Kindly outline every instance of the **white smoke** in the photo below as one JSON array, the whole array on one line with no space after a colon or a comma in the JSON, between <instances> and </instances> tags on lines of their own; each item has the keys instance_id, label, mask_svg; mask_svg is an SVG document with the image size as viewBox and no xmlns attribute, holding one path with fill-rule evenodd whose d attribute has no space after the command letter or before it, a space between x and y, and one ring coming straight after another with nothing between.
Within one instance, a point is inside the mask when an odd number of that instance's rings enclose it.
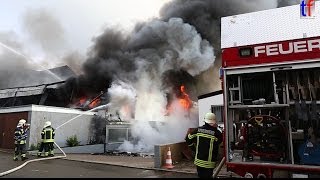
<instances>
[{"instance_id":1,"label":"white smoke","mask_svg":"<svg viewBox=\"0 0 320 180\"><path fill-rule=\"evenodd\" d=\"M136 104L135 119L138 121L142 121L146 122L151 121L159 121L163 122L164 120L164 113L165 115L167 101L164 93L160 91L160 83L159 79L152 79L147 75L149 74L142 74L140 81L140 82L137 83L137 99Z\"/></svg>"},{"instance_id":2,"label":"white smoke","mask_svg":"<svg viewBox=\"0 0 320 180\"><path fill-rule=\"evenodd\" d=\"M211 44L215 44L219 48L220 34L218 26L220 21L215 20L209 21L208 16L204 13L196 13L201 16L197 22L193 22L193 25L188 24L189 20L186 12L201 11L202 9L188 8L191 7L202 7L201 2L179 0L166 8L163 12L168 15L161 20L157 19L142 24L136 27L130 36L122 41L119 41L121 52L129 50L123 54L133 57L136 69L130 72L120 71L115 75L119 79L123 78L134 90L136 96L134 102L134 107L135 117L132 121L131 133L136 142L125 141L118 150L134 152L152 152L154 145L172 143L184 141L188 128L196 127L198 124L198 114L196 105L190 112L183 109L176 98L170 106L174 108L168 116L165 115L167 110L167 99L166 94L168 89L162 89L162 75L171 70L181 70L185 71L194 77L213 68L215 60L214 50ZM211 5L211 9L215 9L217 14L229 13L229 9L234 14L274 8L278 5L277 0L268 1L260 0L259 1L247 0L243 2L236 0L230 0L226 1L212 1ZM113 101L118 108L126 105L125 101ZM218 6L213 5L224 4L228 11L226 12ZM122 73L133 75L135 77L129 80ZM185 23L179 16L183 17L188 23ZM100 51L105 48L97 46ZM212 30L207 31L204 29L210 29L213 24ZM206 37L211 43L204 39L201 37ZM101 58L97 58L97 62L101 62ZM103 55L108 55L108 53L100 53ZM175 12L185 12L181 13L174 14ZM207 79L213 79L212 76ZM210 81L204 81L206 84ZM126 97L130 95L122 95ZM178 7L182 4L181 8ZM102 58L108 60L108 58Z\"/></svg>"},{"instance_id":3,"label":"white smoke","mask_svg":"<svg viewBox=\"0 0 320 180\"><path fill-rule=\"evenodd\" d=\"M186 136L187 131L189 128L193 128L197 126L198 120L197 122L198 116L197 111L193 111L189 112L182 108L178 101L173 101L172 105L173 109L172 113L168 116L164 116L164 114L160 112L153 114L153 120L147 119L148 115L153 108L145 109L145 113L146 117L142 116L142 119L136 119L133 123L131 127L132 138L138 139L138 142L134 143L134 142L125 141L119 148L120 151L137 152L143 152L152 153L154 149L154 145L182 142ZM164 121L159 121L161 119Z\"/></svg>"},{"instance_id":4,"label":"white smoke","mask_svg":"<svg viewBox=\"0 0 320 180\"><path fill-rule=\"evenodd\" d=\"M53 56L61 55L64 50L66 49L67 45L63 26L55 16L47 9L39 8L33 9L27 9L23 16L23 25L25 30L29 36L30 40L35 43L39 45L45 51L46 55Z\"/></svg>"},{"instance_id":5,"label":"white smoke","mask_svg":"<svg viewBox=\"0 0 320 180\"><path fill-rule=\"evenodd\" d=\"M63 25L50 9L42 8L31 8L26 10L23 14L22 18L22 22L23 28L29 40L29 44L35 47L38 47L42 55L40 60L43 66L48 67L55 67L65 65L67 65L74 71L78 74L81 73L81 64L84 62L85 56L74 50L73 50L65 35L65 29Z\"/></svg>"},{"instance_id":6,"label":"white smoke","mask_svg":"<svg viewBox=\"0 0 320 180\"><path fill-rule=\"evenodd\" d=\"M31 61L31 59L27 59L23 57L26 53L25 46L19 39L20 39L18 35L12 31L7 32L0 32L0 64L1 62L0 69L0 89L3 88L14 87L19 86L22 82L29 83L35 82L34 81L33 77L29 77L29 72L36 68L34 64ZM25 77L22 80L21 77Z\"/></svg>"},{"instance_id":7,"label":"white smoke","mask_svg":"<svg viewBox=\"0 0 320 180\"><path fill-rule=\"evenodd\" d=\"M167 108L167 103L166 92L161 87L162 82L161 77L162 73L173 68L183 69L193 76L198 74L212 66L215 58L213 54L213 49L207 41L203 40L193 27L188 24L183 23L182 19L176 18L172 18L168 22L158 21L154 21L137 32L134 37L136 42L146 34L155 36L163 40L167 40L166 45L170 50L163 53L160 60L150 63L150 59L145 59L141 57L136 61L139 63L136 73L139 78L133 85L137 96L135 103L135 119L132 123L131 132L133 137L139 141L135 143L126 141L118 150L134 152L152 152L155 144L161 144L174 143L184 141L187 130L192 127L196 127L198 123L198 116L197 111L188 111L183 108L177 99L172 101L170 114L166 116ZM128 95L122 95L126 97ZM195 105L193 108L196 109Z\"/></svg>"},{"instance_id":8,"label":"white smoke","mask_svg":"<svg viewBox=\"0 0 320 180\"><path fill-rule=\"evenodd\" d=\"M131 85L126 83L122 81L117 81L112 83L111 87L108 89L108 93L111 98L109 102L111 104L112 104L111 108L109 109L110 113L114 114L118 112L121 118L121 119L128 120L132 119L133 117L132 115L134 114L136 93L134 88Z\"/></svg>"}]
</instances>

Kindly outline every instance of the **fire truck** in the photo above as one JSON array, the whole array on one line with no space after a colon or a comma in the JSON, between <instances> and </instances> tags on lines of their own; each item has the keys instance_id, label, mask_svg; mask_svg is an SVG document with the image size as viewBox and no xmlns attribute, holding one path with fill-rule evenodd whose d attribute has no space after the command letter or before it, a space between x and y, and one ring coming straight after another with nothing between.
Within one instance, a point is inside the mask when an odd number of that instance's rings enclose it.
<instances>
[{"instance_id":1,"label":"fire truck","mask_svg":"<svg viewBox=\"0 0 320 180\"><path fill-rule=\"evenodd\" d=\"M316 2L312 17L301 17L301 6L297 5L249 13L225 17L221 17L221 35L222 65L220 73L224 102L223 116L224 120L224 153L226 161L227 170L235 173L243 177L256 178L272 178L319 177L320 173L320 23L319 2Z\"/></svg>"}]
</instances>

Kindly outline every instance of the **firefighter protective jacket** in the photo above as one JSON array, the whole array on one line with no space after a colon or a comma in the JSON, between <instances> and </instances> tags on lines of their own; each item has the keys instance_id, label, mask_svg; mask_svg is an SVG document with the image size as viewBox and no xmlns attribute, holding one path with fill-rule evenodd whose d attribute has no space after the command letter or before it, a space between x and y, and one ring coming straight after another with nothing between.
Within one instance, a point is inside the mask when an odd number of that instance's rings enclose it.
<instances>
[{"instance_id":1,"label":"firefighter protective jacket","mask_svg":"<svg viewBox=\"0 0 320 180\"><path fill-rule=\"evenodd\" d=\"M42 142L45 143L54 142L55 131L53 127L49 126L44 128L43 129L41 133Z\"/></svg>"},{"instance_id":2,"label":"firefighter protective jacket","mask_svg":"<svg viewBox=\"0 0 320 180\"><path fill-rule=\"evenodd\" d=\"M15 144L24 144L26 143L27 135L27 130L29 129L24 130L22 126L17 126L15 130L14 135Z\"/></svg>"},{"instance_id":3,"label":"firefighter protective jacket","mask_svg":"<svg viewBox=\"0 0 320 180\"><path fill-rule=\"evenodd\" d=\"M197 166L205 168L213 168L215 167L215 163L217 160L217 158L219 150L220 143L222 142L222 133L215 127L210 126L209 124L205 123L206 124L200 127L199 127L187 135L189 136L186 137L186 141L189 146L190 147L195 146L195 157L194 164Z\"/></svg>"}]
</instances>

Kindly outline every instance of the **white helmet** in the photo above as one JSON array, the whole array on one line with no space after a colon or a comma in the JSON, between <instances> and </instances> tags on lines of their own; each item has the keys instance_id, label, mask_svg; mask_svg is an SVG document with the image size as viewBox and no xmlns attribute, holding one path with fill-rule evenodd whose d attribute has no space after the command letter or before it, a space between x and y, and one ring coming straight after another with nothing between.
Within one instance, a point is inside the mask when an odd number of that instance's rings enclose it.
<instances>
[{"instance_id":1,"label":"white helmet","mask_svg":"<svg viewBox=\"0 0 320 180\"><path fill-rule=\"evenodd\" d=\"M26 121L25 119L20 119L17 126L21 126L25 125Z\"/></svg>"},{"instance_id":2,"label":"white helmet","mask_svg":"<svg viewBox=\"0 0 320 180\"><path fill-rule=\"evenodd\" d=\"M49 126L51 126L51 122L50 121L46 121L44 127L45 128Z\"/></svg>"},{"instance_id":3,"label":"white helmet","mask_svg":"<svg viewBox=\"0 0 320 180\"><path fill-rule=\"evenodd\" d=\"M209 113L211 112L207 113L206 114L204 120L205 122L210 124L211 123L216 123L216 117L214 113Z\"/></svg>"}]
</instances>

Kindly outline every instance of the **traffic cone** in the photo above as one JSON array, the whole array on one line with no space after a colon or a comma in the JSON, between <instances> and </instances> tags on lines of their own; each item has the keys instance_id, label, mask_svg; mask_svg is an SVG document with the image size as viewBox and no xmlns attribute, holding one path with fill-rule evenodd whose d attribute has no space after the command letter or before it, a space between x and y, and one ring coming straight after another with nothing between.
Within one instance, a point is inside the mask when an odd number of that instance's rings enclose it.
<instances>
[{"instance_id":1,"label":"traffic cone","mask_svg":"<svg viewBox=\"0 0 320 180\"><path fill-rule=\"evenodd\" d=\"M174 166L173 167L172 162L171 155L170 146L167 152L166 162L164 166L163 167L168 169L172 169Z\"/></svg>"}]
</instances>

